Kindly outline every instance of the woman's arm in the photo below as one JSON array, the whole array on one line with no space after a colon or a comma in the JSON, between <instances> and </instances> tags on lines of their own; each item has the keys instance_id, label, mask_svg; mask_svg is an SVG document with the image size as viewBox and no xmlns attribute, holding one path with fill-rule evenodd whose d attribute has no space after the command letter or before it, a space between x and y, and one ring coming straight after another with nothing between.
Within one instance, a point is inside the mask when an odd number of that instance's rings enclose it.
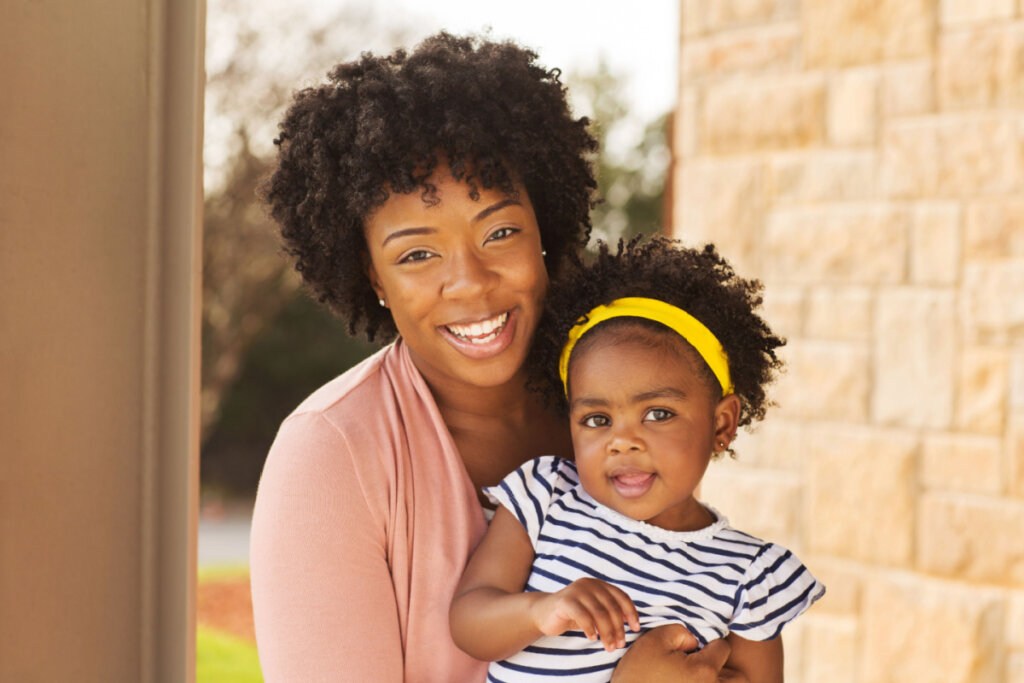
<instances>
[{"instance_id":1,"label":"woman's arm","mask_svg":"<svg viewBox=\"0 0 1024 683\"><path fill-rule=\"evenodd\" d=\"M384 524L373 516L361 490L350 452L337 431L317 415L296 415L284 423L271 451L260 482L254 514L251 542L251 579L257 642L261 665L266 681L364 680L401 682L403 677L403 661L394 591L386 558Z\"/></svg>"},{"instance_id":2,"label":"woman's arm","mask_svg":"<svg viewBox=\"0 0 1024 683\"><path fill-rule=\"evenodd\" d=\"M680 624L668 624L648 631L633 643L620 661L613 674L611 683L746 683L747 679L743 673L723 667L732 649L727 639L714 640L698 652L686 654L699 644L695 637Z\"/></svg>"},{"instance_id":3,"label":"woman's arm","mask_svg":"<svg viewBox=\"0 0 1024 683\"><path fill-rule=\"evenodd\" d=\"M638 615L631 601L622 591L596 579L582 579L555 593L523 592L533 562L534 554L527 532L513 514L500 505L484 538L471 558L455 594L450 611L450 625L453 638L458 646L473 657L487 661L503 659L520 651L542 635L556 635L574 627L582 629L592 641L600 638L606 649L625 646L624 621L639 631Z\"/></svg>"}]
</instances>

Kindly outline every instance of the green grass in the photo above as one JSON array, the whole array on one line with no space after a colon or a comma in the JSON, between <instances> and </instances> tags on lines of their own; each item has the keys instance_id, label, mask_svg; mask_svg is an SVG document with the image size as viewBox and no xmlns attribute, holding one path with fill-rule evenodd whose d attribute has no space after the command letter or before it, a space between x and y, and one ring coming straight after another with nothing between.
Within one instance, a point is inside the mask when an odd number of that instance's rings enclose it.
<instances>
[{"instance_id":1,"label":"green grass","mask_svg":"<svg viewBox=\"0 0 1024 683\"><path fill-rule=\"evenodd\" d=\"M198 568L198 581L202 582L210 580L230 579L248 576L249 570L247 563L238 563L236 564L229 564L207 565Z\"/></svg>"},{"instance_id":2,"label":"green grass","mask_svg":"<svg viewBox=\"0 0 1024 683\"><path fill-rule=\"evenodd\" d=\"M196 636L196 683L263 683L255 645L248 641L206 626L198 625ZM248 565L236 564L204 566L198 570L198 583L248 577Z\"/></svg>"},{"instance_id":3,"label":"green grass","mask_svg":"<svg viewBox=\"0 0 1024 683\"><path fill-rule=\"evenodd\" d=\"M245 641L207 627L199 626L197 630L196 669L196 683L262 683L263 679L259 665L255 646Z\"/></svg>"}]
</instances>

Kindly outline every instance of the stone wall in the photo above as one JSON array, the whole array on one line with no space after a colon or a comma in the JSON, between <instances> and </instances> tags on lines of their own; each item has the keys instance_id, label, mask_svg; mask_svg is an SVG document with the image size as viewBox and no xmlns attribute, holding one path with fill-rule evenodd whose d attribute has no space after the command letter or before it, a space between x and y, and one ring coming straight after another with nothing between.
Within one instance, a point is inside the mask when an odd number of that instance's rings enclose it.
<instances>
[{"instance_id":1,"label":"stone wall","mask_svg":"<svg viewBox=\"0 0 1024 683\"><path fill-rule=\"evenodd\" d=\"M680 92L675 129L673 233L689 242L715 241L743 275L760 277L766 285L765 317L789 342L784 354L790 368L773 390L779 405L753 433L737 440L738 460L713 463L702 494L740 527L791 546L828 586L828 596L785 632L789 681L1024 681L1024 0L681 0Z\"/></svg>"}]
</instances>

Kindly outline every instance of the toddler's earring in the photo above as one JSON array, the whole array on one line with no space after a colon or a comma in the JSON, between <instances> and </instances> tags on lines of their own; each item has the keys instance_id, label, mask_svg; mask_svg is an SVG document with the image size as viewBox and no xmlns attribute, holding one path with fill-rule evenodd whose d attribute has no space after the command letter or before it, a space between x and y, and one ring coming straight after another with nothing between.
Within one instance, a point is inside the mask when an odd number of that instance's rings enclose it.
<instances>
[{"instance_id":1,"label":"toddler's earring","mask_svg":"<svg viewBox=\"0 0 1024 683\"><path fill-rule=\"evenodd\" d=\"M541 253L542 257L546 257L547 255L547 251L543 249L542 249Z\"/></svg>"},{"instance_id":2,"label":"toddler's earring","mask_svg":"<svg viewBox=\"0 0 1024 683\"><path fill-rule=\"evenodd\" d=\"M382 298L381 297L378 301L380 306L383 308L387 308L387 306L386 301Z\"/></svg>"},{"instance_id":3,"label":"toddler's earring","mask_svg":"<svg viewBox=\"0 0 1024 683\"><path fill-rule=\"evenodd\" d=\"M720 440L717 444L718 448L724 450L726 446L725 442Z\"/></svg>"}]
</instances>

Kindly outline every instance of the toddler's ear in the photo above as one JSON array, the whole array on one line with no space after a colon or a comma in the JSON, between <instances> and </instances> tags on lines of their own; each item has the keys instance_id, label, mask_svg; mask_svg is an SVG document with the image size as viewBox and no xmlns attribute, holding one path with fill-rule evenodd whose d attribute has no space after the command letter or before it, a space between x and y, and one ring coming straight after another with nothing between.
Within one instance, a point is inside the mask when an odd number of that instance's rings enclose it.
<instances>
[{"instance_id":1,"label":"toddler's ear","mask_svg":"<svg viewBox=\"0 0 1024 683\"><path fill-rule=\"evenodd\" d=\"M714 452L719 453L725 451L729 446L736 435L741 407L738 397L734 393L722 398L715 408L714 421L715 430L714 439Z\"/></svg>"}]
</instances>

